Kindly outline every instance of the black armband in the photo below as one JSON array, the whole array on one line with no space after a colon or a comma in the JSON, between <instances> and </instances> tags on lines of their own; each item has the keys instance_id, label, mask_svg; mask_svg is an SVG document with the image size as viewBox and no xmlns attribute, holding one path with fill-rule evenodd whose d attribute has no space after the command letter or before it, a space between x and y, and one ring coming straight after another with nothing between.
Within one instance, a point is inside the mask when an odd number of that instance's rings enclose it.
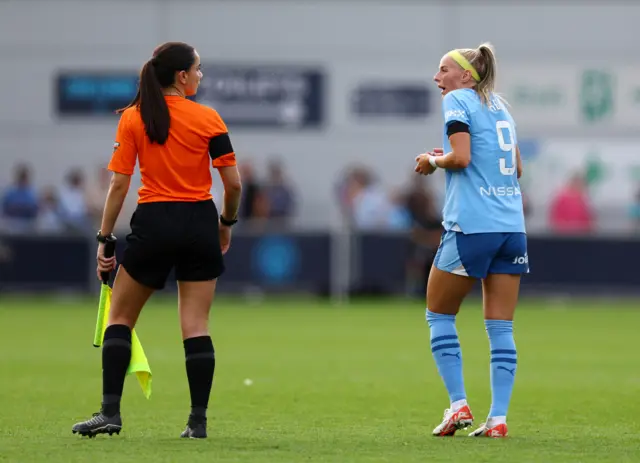
<instances>
[{"instance_id":1,"label":"black armband","mask_svg":"<svg viewBox=\"0 0 640 463\"><path fill-rule=\"evenodd\" d=\"M233 148L228 133L224 133L211 138L209 144L209 153L212 160L214 160L224 155L229 154L233 152Z\"/></svg>"},{"instance_id":2,"label":"black armband","mask_svg":"<svg viewBox=\"0 0 640 463\"><path fill-rule=\"evenodd\" d=\"M466 133L470 133L470 130L468 125L460 121L454 121L448 125L447 128L447 135L448 137L456 133L460 133L462 132Z\"/></svg>"}]
</instances>

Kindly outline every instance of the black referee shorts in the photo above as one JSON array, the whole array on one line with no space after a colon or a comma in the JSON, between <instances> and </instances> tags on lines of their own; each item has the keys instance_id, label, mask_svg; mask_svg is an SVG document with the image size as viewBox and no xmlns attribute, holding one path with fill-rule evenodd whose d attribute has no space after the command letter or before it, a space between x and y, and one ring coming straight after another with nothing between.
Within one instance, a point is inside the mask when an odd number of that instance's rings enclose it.
<instances>
[{"instance_id":1,"label":"black referee shorts","mask_svg":"<svg viewBox=\"0 0 640 463\"><path fill-rule=\"evenodd\" d=\"M219 242L218 211L212 200L197 202L160 202L139 204L130 220L131 232L126 238L127 244L122 262L123 266L133 279L143 285L156 289L163 289L169 274L174 267L177 281L205 281L215 279L224 272L224 264Z\"/></svg>"}]
</instances>

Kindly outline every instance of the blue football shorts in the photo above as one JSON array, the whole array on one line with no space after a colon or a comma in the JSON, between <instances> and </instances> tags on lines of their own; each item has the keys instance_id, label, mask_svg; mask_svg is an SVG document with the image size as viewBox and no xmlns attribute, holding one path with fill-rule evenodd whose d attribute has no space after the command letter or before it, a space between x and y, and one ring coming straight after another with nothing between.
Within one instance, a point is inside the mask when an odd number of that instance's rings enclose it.
<instances>
[{"instance_id":1,"label":"blue football shorts","mask_svg":"<svg viewBox=\"0 0 640 463\"><path fill-rule=\"evenodd\" d=\"M529 273L529 261L527 251L526 233L487 233L469 234L453 231L445 231L442 235L441 241L435 257L434 264L440 270L458 275L481 279L486 278L488 274L522 274Z\"/></svg>"}]
</instances>

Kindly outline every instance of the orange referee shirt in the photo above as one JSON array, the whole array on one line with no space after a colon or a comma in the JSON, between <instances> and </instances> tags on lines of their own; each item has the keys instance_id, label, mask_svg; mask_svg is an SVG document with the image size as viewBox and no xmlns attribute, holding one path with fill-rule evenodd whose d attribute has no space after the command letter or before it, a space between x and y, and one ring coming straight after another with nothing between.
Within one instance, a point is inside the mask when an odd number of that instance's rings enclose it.
<instances>
[{"instance_id":1,"label":"orange referee shirt","mask_svg":"<svg viewBox=\"0 0 640 463\"><path fill-rule=\"evenodd\" d=\"M138 189L139 196L138 203L169 201L177 201L192 202L212 199L211 191L212 179L209 163L215 168L236 165L236 159L225 124L217 112L211 108L178 96L164 96L169 108L171 121L168 139L164 145L152 144L146 134L144 125L137 107L129 108L123 112L117 129L114 150L108 169L112 171L132 176L138 159L142 186Z\"/></svg>"}]
</instances>

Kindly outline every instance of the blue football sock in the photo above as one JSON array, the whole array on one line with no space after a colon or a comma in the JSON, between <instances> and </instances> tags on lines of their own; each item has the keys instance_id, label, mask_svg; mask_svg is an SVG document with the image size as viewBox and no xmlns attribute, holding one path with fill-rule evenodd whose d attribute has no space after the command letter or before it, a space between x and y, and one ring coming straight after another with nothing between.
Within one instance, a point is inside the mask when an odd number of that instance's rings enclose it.
<instances>
[{"instance_id":1,"label":"blue football sock","mask_svg":"<svg viewBox=\"0 0 640 463\"><path fill-rule=\"evenodd\" d=\"M489 417L506 417L513 389L517 364L516 348L513 336L513 322L502 320L485 320L486 330L489 336L491 353L491 364L490 375L491 379L492 401Z\"/></svg>"},{"instance_id":2,"label":"blue football sock","mask_svg":"<svg viewBox=\"0 0 640 463\"><path fill-rule=\"evenodd\" d=\"M466 399L463 376L461 352L459 341L455 325L455 315L450 315L434 313L427 309L426 319L430 328L431 349L438 371L444 382L449 395L451 403L460 400Z\"/></svg>"}]
</instances>

